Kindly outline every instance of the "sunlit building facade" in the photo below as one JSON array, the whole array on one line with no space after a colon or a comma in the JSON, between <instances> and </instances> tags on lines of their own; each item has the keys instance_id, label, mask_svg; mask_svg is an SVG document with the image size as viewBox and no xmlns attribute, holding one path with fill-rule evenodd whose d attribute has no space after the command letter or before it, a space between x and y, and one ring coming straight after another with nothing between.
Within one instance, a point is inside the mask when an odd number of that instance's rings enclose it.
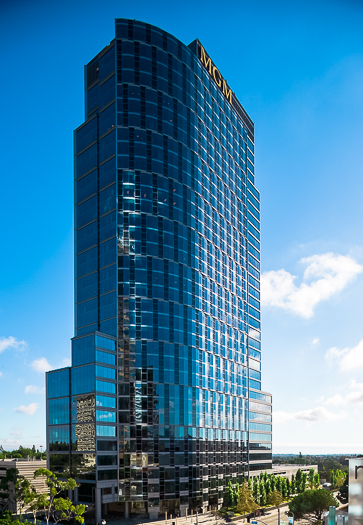
<instances>
[{"instance_id":1,"label":"sunlit building facade","mask_svg":"<svg viewBox=\"0 0 363 525\"><path fill-rule=\"evenodd\" d=\"M96 518L109 511L131 514L181 513L222 504L227 481L239 482L254 471L271 468L271 395L261 390L260 272L260 200L254 176L254 125L198 39L187 46L166 32L142 22L117 19L115 39L85 67L85 121L75 132L75 336L72 341L72 367L47 373L47 434L50 469L65 477L72 474L80 483L73 500L96 505Z\"/></svg>"}]
</instances>

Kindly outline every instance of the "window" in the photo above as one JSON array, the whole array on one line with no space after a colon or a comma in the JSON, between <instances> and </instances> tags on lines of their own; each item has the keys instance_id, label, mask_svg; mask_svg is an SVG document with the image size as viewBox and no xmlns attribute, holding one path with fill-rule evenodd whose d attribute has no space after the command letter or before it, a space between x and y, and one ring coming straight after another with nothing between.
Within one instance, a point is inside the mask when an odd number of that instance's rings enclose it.
<instances>
[{"instance_id":1,"label":"window","mask_svg":"<svg viewBox=\"0 0 363 525\"><path fill-rule=\"evenodd\" d=\"M58 370L53 372L49 372L47 376L47 380L48 398L53 398L65 396L69 396L70 369L66 368L68 369Z\"/></svg>"},{"instance_id":2,"label":"window","mask_svg":"<svg viewBox=\"0 0 363 525\"><path fill-rule=\"evenodd\" d=\"M113 383L106 382L98 380L96 380L96 390L100 392L110 393L111 394L115 394L116 392L116 385Z\"/></svg>"},{"instance_id":3,"label":"window","mask_svg":"<svg viewBox=\"0 0 363 525\"><path fill-rule=\"evenodd\" d=\"M250 398L262 401L269 403L271 403L271 396L264 394L255 392L251 392L250 394ZM251 340L250 341L251 343Z\"/></svg>"},{"instance_id":4,"label":"window","mask_svg":"<svg viewBox=\"0 0 363 525\"><path fill-rule=\"evenodd\" d=\"M96 406L99 407L103 407L116 408L116 398L112 397L96 395Z\"/></svg>"},{"instance_id":5,"label":"window","mask_svg":"<svg viewBox=\"0 0 363 525\"><path fill-rule=\"evenodd\" d=\"M96 376L115 380L116 378L116 370L112 368L104 367L105 366L96 365Z\"/></svg>"},{"instance_id":6,"label":"window","mask_svg":"<svg viewBox=\"0 0 363 525\"><path fill-rule=\"evenodd\" d=\"M76 259L77 263L76 274L78 278L93 272L97 270L98 266L98 256L97 249L96 247L79 254Z\"/></svg>"},{"instance_id":7,"label":"window","mask_svg":"<svg viewBox=\"0 0 363 525\"><path fill-rule=\"evenodd\" d=\"M117 470L98 470L97 473L98 478L97 476L98 481L115 480L117 479Z\"/></svg>"},{"instance_id":8,"label":"window","mask_svg":"<svg viewBox=\"0 0 363 525\"><path fill-rule=\"evenodd\" d=\"M97 166L97 144L95 144L76 157L76 173L77 179L92 169Z\"/></svg>"},{"instance_id":9,"label":"window","mask_svg":"<svg viewBox=\"0 0 363 525\"><path fill-rule=\"evenodd\" d=\"M103 436L116 437L116 427L114 426L105 426L97 425L96 428L96 435L99 437Z\"/></svg>"},{"instance_id":10,"label":"window","mask_svg":"<svg viewBox=\"0 0 363 525\"><path fill-rule=\"evenodd\" d=\"M70 438L69 431L69 425L58 425L60 426L49 427L48 431L49 435L49 451L68 451L69 449Z\"/></svg>"},{"instance_id":11,"label":"window","mask_svg":"<svg viewBox=\"0 0 363 525\"><path fill-rule=\"evenodd\" d=\"M117 456L115 455L103 455L97 457L97 464L101 466L104 466L117 465Z\"/></svg>"},{"instance_id":12,"label":"window","mask_svg":"<svg viewBox=\"0 0 363 525\"><path fill-rule=\"evenodd\" d=\"M117 443L116 441L112 441L106 440L107 441L101 440L103 441L99 440L97 442L97 451L116 451L117 449Z\"/></svg>"},{"instance_id":13,"label":"window","mask_svg":"<svg viewBox=\"0 0 363 525\"><path fill-rule=\"evenodd\" d=\"M72 340L72 365L77 366L83 364L87 364L93 362L95 354L94 347L94 335L89 335L89 336L77 338Z\"/></svg>"},{"instance_id":14,"label":"window","mask_svg":"<svg viewBox=\"0 0 363 525\"><path fill-rule=\"evenodd\" d=\"M97 119L93 118L91 121L86 124L76 131L76 153L78 153L97 140Z\"/></svg>"},{"instance_id":15,"label":"window","mask_svg":"<svg viewBox=\"0 0 363 525\"><path fill-rule=\"evenodd\" d=\"M95 388L95 365L87 365L73 368L72 369L72 395L92 392Z\"/></svg>"},{"instance_id":16,"label":"window","mask_svg":"<svg viewBox=\"0 0 363 525\"><path fill-rule=\"evenodd\" d=\"M94 222L77 230L76 236L77 238L77 253L85 250L96 244L97 244L97 221Z\"/></svg>"},{"instance_id":17,"label":"window","mask_svg":"<svg viewBox=\"0 0 363 525\"><path fill-rule=\"evenodd\" d=\"M261 423L250 422L249 425L249 429L252 430L256 430L260 431L271 432L272 430L272 425L265 424Z\"/></svg>"},{"instance_id":18,"label":"window","mask_svg":"<svg viewBox=\"0 0 363 525\"><path fill-rule=\"evenodd\" d=\"M69 398L56 399L52 399L48 401L48 417L49 425L54 425L65 424L69 423Z\"/></svg>"},{"instance_id":19,"label":"window","mask_svg":"<svg viewBox=\"0 0 363 525\"><path fill-rule=\"evenodd\" d=\"M249 438L250 440L259 441L272 441L272 435L270 434L266 434L250 432L249 434Z\"/></svg>"},{"instance_id":20,"label":"window","mask_svg":"<svg viewBox=\"0 0 363 525\"><path fill-rule=\"evenodd\" d=\"M96 421L111 423L116 422L116 412L113 412L101 410L97 410L96 413Z\"/></svg>"},{"instance_id":21,"label":"window","mask_svg":"<svg viewBox=\"0 0 363 525\"><path fill-rule=\"evenodd\" d=\"M93 170L92 172L78 180L76 184L76 193L77 203L81 202L92 195L97 193L97 170Z\"/></svg>"},{"instance_id":22,"label":"window","mask_svg":"<svg viewBox=\"0 0 363 525\"><path fill-rule=\"evenodd\" d=\"M97 347L115 351L116 349L116 341L97 335L96 336L96 345Z\"/></svg>"},{"instance_id":23,"label":"window","mask_svg":"<svg viewBox=\"0 0 363 525\"><path fill-rule=\"evenodd\" d=\"M108 364L115 366L116 362L116 356L113 354L108 353L97 350L96 351L96 361Z\"/></svg>"}]
</instances>

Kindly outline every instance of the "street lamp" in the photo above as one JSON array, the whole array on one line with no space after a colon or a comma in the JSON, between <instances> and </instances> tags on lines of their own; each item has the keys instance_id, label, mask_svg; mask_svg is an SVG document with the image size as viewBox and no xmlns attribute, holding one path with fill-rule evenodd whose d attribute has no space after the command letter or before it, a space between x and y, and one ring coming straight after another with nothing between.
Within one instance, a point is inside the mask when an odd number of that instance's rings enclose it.
<instances>
[{"instance_id":1,"label":"street lamp","mask_svg":"<svg viewBox=\"0 0 363 525\"><path fill-rule=\"evenodd\" d=\"M287 514L288 518L292 517L290 515L291 513L292 515L292 516L293 519L291 523L289 519L289 523L289 525L293 525L294 523L294 513L290 511L286 511L285 514L286 516Z\"/></svg>"}]
</instances>

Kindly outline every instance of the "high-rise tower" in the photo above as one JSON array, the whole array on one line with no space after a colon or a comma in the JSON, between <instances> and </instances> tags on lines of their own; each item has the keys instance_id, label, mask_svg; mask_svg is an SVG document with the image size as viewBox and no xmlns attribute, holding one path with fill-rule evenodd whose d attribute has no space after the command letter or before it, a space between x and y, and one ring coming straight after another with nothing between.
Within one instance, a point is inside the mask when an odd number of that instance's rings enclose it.
<instances>
[{"instance_id":1,"label":"high-rise tower","mask_svg":"<svg viewBox=\"0 0 363 525\"><path fill-rule=\"evenodd\" d=\"M260 281L260 207L254 172L254 125L198 39L187 46L159 28L137 21L116 19L116 38L85 67L85 121L75 132L75 336L72 341L72 367L47 373L47 434L50 469L63 476L73 475L81 484L73 496L76 501L96 504L96 517L109 510L131 513L181 512L222 503L226 484L240 482L249 474L271 468L271 396L261 390Z\"/></svg>"}]
</instances>

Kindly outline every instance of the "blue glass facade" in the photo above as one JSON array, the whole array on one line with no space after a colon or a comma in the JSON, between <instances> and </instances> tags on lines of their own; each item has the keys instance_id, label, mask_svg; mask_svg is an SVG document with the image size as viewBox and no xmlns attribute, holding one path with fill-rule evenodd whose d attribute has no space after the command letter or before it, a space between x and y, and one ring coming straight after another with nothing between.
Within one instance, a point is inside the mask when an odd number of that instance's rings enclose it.
<instances>
[{"instance_id":1,"label":"blue glass facade","mask_svg":"<svg viewBox=\"0 0 363 525\"><path fill-rule=\"evenodd\" d=\"M197 39L188 47L168 33L142 22L116 19L116 38L85 67L85 122L75 132L75 337L72 342L72 368L48 373L48 423L50 467L64 464L64 469L83 481L77 495L78 501L91 502L93 488L102 490L102 500L126 512L177 512L221 504L227 481L239 482L251 472L271 467L271 396L261 391L260 281L260 201L254 174L254 125Z\"/></svg>"}]
</instances>

